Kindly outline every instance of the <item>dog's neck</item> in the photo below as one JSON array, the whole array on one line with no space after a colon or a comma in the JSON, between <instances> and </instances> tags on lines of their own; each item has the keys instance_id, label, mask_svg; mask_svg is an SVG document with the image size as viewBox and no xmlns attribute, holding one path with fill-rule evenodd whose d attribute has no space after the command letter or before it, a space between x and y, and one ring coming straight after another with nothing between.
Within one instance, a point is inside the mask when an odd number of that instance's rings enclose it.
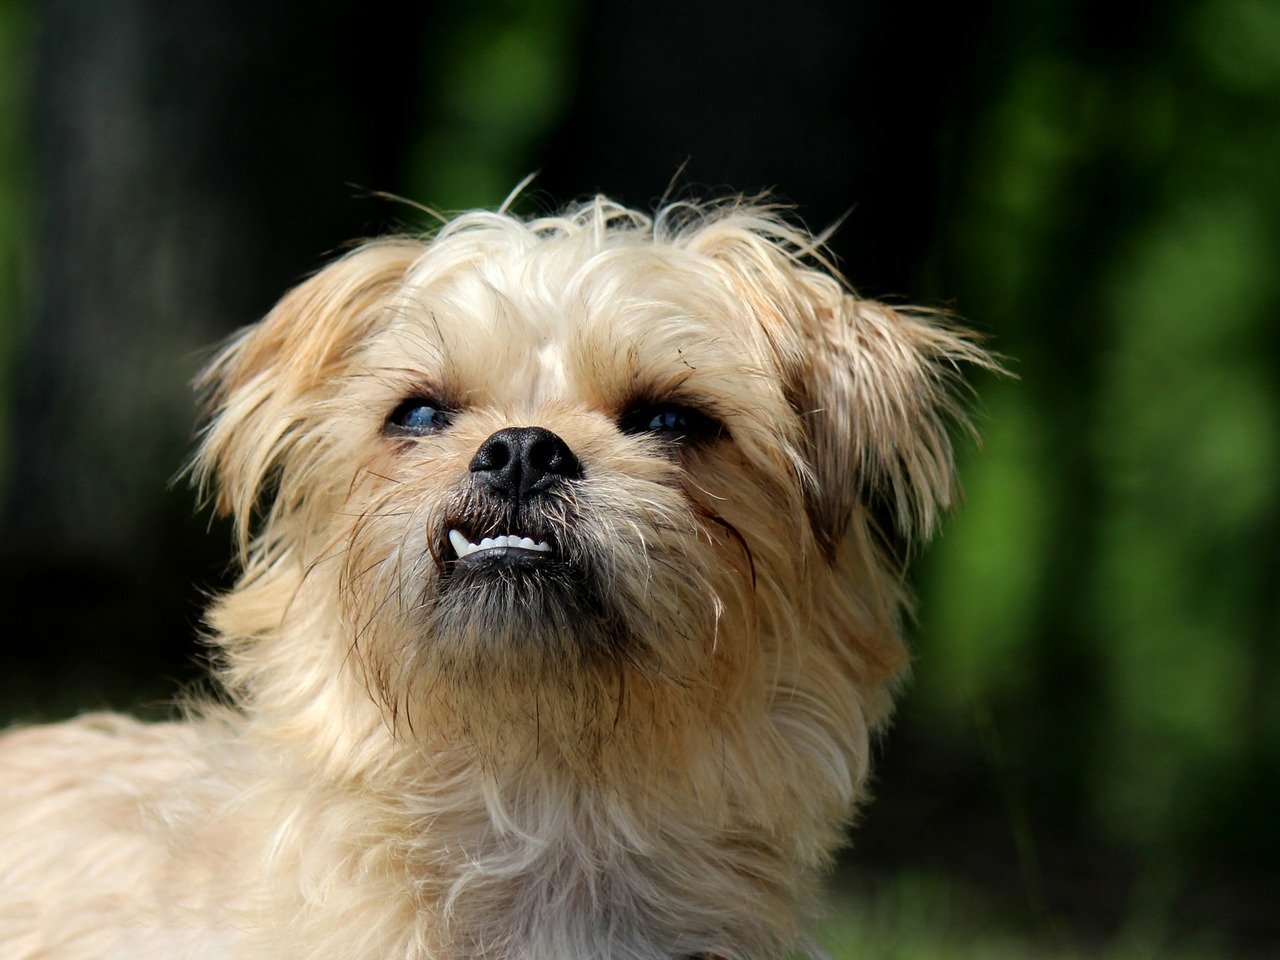
<instances>
[{"instance_id":1,"label":"dog's neck","mask_svg":"<svg viewBox=\"0 0 1280 960\"><path fill-rule=\"evenodd\" d=\"M512 751L485 753L461 736L427 737L428 724L395 723L370 699L366 688L345 678L341 663L315 675L329 678L323 691L297 691L264 669L250 680L285 690L276 712L253 715L250 727L266 741L254 753L272 764L260 777L330 783L333 798L324 804L307 803L311 819L296 814L269 839L280 869L293 875L345 875L353 896L298 906L314 916L319 937L333 913L351 912L360 903L385 902L403 926L388 925L380 954L415 956L416 944L430 944L430 956L533 960L617 956L707 960L787 955L825 851L835 848L859 770L842 759L861 754L857 718L817 712L811 700L779 698L767 709L741 711L712 728L683 724L678 744L660 740L643 765L614 738L614 766L586 770L581 756L562 757L555 738L499 737ZM353 846L342 827L359 822L376 825L363 834L372 843ZM346 861L298 865L337 848L347 850ZM316 830L334 832L334 844L316 843ZM309 923L295 912L292 929Z\"/></svg>"},{"instance_id":2,"label":"dog's neck","mask_svg":"<svg viewBox=\"0 0 1280 960\"><path fill-rule=\"evenodd\" d=\"M450 918L450 928L460 955L473 955L478 944L484 957L541 958L629 956L666 956L678 960L718 960L722 957L772 956L781 951L777 935L795 926L796 868L761 832L746 836L718 806L689 785L683 790L653 791L641 796L579 780L561 769L548 769L544 758L515 777L457 769L444 777L439 763L414 791L405 791L407 821L420 825L405 853L410 874L426 880L423 890ZM742 905L734 916L726 912L726 903Z\"/></svg>"}]
</instances>

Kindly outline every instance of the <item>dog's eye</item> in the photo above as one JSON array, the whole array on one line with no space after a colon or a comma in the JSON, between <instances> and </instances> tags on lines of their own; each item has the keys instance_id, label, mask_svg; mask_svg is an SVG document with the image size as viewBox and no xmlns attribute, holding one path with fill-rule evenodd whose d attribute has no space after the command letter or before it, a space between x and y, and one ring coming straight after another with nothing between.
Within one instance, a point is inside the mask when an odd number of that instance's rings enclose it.
<instances>
[{"instance_id":1,"label":"dog's eye","mask_svg":"<svg viewBox=\"0 0 1280 960\"><path fill-rule=\"evenodd\" d=\"M715 439L723 433L723 425L716 419L696 409L678 404L646 404L629 409L619 420L619 426L625 433L634 434L646 433L678 442L709 440Z\"/></svg>"},{"instance_id":2,"label":"dog's eye","mask_svg":"<svg viewBox=\"0 0 1280 960\"><path fill-rule=\"evenodd\" d=\"M420 397L406 400L399 405L387 419L387 432L405 435L423 435L440 430L448 426L452 419L452 413L437 401Z\"/></svg>"}]
</instances>

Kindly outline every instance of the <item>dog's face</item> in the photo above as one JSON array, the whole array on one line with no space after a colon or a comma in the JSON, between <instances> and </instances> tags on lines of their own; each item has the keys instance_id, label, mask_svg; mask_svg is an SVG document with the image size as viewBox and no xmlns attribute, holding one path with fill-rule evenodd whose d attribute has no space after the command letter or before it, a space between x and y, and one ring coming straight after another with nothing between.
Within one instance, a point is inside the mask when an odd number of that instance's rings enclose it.
<instances>
[{"instance_id":1,"label":"dog's face","mask_svg":"<svg viewBox=\"0 0 1280 960\"><path fill-rule=\"evenodd\" d=\"M248 564L244 585L224 606L219 629L313 662L314 672L356 679L392 728L414 738L457 732L492 759L509 744L552 745L598 770L601 752L672 757L704 732L766 715L779 698L816 698L835 723L874 724L884 710L884 690L902 669L898 574L879 548L870 504L885 505L904 536L927 529L950 490L950 381L957 360L984 362L980 352L946 325L855 299L825 272L801 262L809 241L760 209L711 210L681 226L659 225L599 200L564 218L524 223L503 215L470 215L448 225L430 242L388 241L361 247L292 292L265 321L235 339L209 373L213 412L197 467L239 523ZM279 625L290 616L315 624L304 644ZM274 654L252 651L241 660L265 665Z\"/></svg>"}]
</instances>

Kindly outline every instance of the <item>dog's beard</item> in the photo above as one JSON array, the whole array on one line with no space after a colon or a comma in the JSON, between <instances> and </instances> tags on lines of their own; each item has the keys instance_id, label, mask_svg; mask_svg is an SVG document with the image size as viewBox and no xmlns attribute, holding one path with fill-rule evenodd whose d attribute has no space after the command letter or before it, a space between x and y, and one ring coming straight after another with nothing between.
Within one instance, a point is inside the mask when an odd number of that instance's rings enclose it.
<instances>
[{"instance_id":1,"label":"dog's beard","mask_svg":"<svg viewBox=\"0 0 1280 960\"><path fill-rule=\"evenodd\" d=\"M438 576L424 586L421 633L433 649L441 672L456 685L482 684L509 670L540 685L583 670L613 667L638 653L640 643L609 590L610 573L575 504L567 497L548 497L513 505L470 491L447 509L434 546ZM460 534L471 543L505 534L523 536L548 550L489 550L458 558L454 544L439 540L442 533L445 541Z\"/></svg>"},{"instance_id":2,"label":"dog's beard","mask_svg":"<svg viewBox=\"0 0 1280 960\"><path fill-rule=\"evenodd\" d=\"M706 693L707 655L721 626L722 597L705 572L715 548L677 495L663 508L650 497L645 515L600 508L589 496L553 497L511 508L466 489L420 511L371 511L353 533L343 593L358 662L394 728L420 741L456 737L495 763L506 750L550 746L592 764L603 746L639 722L652 742L652 728ZM491 551L459 559L448 535L456 530L474 543L486 536L517 534L552 547L547 556Z\"/></svg>"}]
</instances>

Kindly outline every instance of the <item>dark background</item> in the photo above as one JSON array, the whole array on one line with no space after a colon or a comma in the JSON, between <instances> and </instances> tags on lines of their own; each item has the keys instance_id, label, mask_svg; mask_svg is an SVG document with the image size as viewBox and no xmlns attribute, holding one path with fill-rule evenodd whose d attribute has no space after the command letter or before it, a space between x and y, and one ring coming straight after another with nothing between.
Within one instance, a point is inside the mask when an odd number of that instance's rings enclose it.
<instances>
[{"instance_id":1,"label":"dark background","mask_svg":"<svg viewBox=\"0 0 1280 960\"><path fill-rule=\"evenodd\" d=\"M386 191L444 211L499 203L527 172L541 171L518 207L533 213L599 191L648 208L673 186L678 197L771 190L817 230L848 214L831 247L863 294L953 308L990 337L1019 379L977 383L983 447L965 448L966 505L917 566L916 680L882 752L878 793L836 887L857 891L849 953L912 957L903 929L936 928L940 955L1280 956L1280 118L1280 1L1186 0L1116 3L1016 0L925 6L874 0L798 0L792 3L546 0L373 6L346 0L228 0L191 3L0 0L0 653L0 719L46 719L105 705L161 717L176 686L199 677L197 632L203 596L228 582L229 539L176 476L189 449L194 413L188 385L213 342L264 313L285 289L355 238L430 224Z\"/></svg>"}]
</instances>

